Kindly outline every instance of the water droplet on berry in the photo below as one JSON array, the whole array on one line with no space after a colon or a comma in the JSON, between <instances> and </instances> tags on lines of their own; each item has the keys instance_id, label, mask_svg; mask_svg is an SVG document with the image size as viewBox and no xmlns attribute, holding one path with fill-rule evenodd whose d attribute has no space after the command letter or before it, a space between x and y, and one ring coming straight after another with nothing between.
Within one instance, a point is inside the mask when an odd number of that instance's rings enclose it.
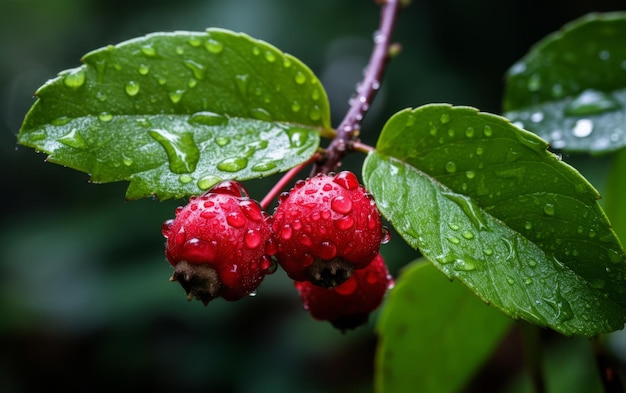
<instances>
[{"instance_id":1,"label":"water droplet on berry","mask_svg":"<svg viewBox=\"0 0 626 393\"><path fill-rule=\"evenodd\" d=\"M289 240L292 236L292 232L293 234L292 228L289 224L285 224L282 229L280 235L280 237L284 240Z\"/></svg>"},{"instance_id":2,"label":"water droplet on berry","mask_svg":"<svg viewBox=\"0 0 626 393\"><path fill-rule=\"evenodd\" d=\"M208 242L197 238L192 238L186 242L184 246L185 256L187 260L197 262L207 262L215 260L217 255L215 246L212 242Z\"/></svg>"},{"instance_id":3,"label":"water droplet on berry","mask_svg":"<svg viewBox=\"0 0 626 393\"><path fill-rule=\"evenodd\" d=\"M344 188L348 190L353 190L359 188L359 183L357 178L355 174L351 172L347 171L342 171L336 175L333 179L334 182L338 184Z\"/></svg>"},{"instance_id":4,"label":"water droplet on berry","mask_svg":"<svg viewBox=\"0 0 626 393\"><path fill-rule=\"evenodd\" d=\"M322 259L329 260L334 259L337 253L337 249L335 245L328 241L325 241L320 244L319 253L319 254Z\"/></svg>"},{"instance_id":5,"label":"water droplet on berry","mask_svg":"<svg viewBox=\"0 0 626 393\"><path fill-rule=\"evenodd\" d=\"M174 222L173 218L168 220L166 220L162 225L161 232L162 230L162 235L166 238L168 238L169 234L169 233Z\"/></svg>"},{"instance_id":6,"label":"water droplet on berry","mask_svg":"<svg viewBox=\"0 0 626 393\"><path fill-rule=\"evenodd\" d=\"M368 222L367 220L368 229L373 231L379 227L381 223L379 216L376 214L372 214L368 215Z\"/></svg>"},{"instance_id":7,"label":"water droplet on berry","mask_svg":"<svg viewBox=\"0 0 626 393\"><path fill-rule=\"evenodd\" d=\"M354 218L350 215L348 215L336 220L334 220L334 224L337 229L345 231L353 227L354 223Z\"/></svg>"},{"instance_id":8,"label":"water droplet on berry","mask_svg":"<svg viewBox=\"0 0 626 393\"><path fill-rule=\"evenodd\" d=\"M257 202L247 199L240 202L240 207L242 211L248 219L255 221L259 221L263 220L263 214Z\"/></svg>"},{"instance_id":9,"label":"water droplet on berry","mask_svg":"<svg viewBox=\"0 0 626 393\"><path fill-rule=\"evenodd\" d=\"M226 220L228 224L235 228L240 228L244 226L246 222L246 218L242 213L238 212L232 212L227 215Z\"/></svg>"},{"instance_id":10,"label":"water droplet on berry","mask_svg":"<svg viewBox=\"0 0 626 393\"><path fill-rule=\"evenodd\" d=\"M244 186L240 183L236 181L232 180L225 180L213 186L208 192L212 193L216 193L224 195L231 195L237 197L242 197L246 198L250 196Z\"/></svg>"},{"instance_id":11,"label":"water droplet on berry","mask_svg":"<svg viewBox=\"0 0 626 393\"><path fill-rule=\"evenodd\" d=\"M322 186L323 191L328 192L332 190L332 186L329 184L324 184L323 188ZM310 190L313 191L315 190Z\"/></svg>"},{"instance_id":12,"label":"water droplet on berry","mask_svg":"<svg viewBox=\"0 0 626 393\"><path fill-rule=\"evenodd\" d=\"M337 213L342 214L348 214L352 209L352 200L346 196L340 195L336 197L331 201L331 209Z\"/></svg>"},{"instance_id":13,"label":"water droplet on berry","mask_svg":"<svg viewBox=\"0 0 626 393\"><path fill-rule=\"evenodd\" d=\"M351 276L351 277L341 284L333 288L333 291L341 295L347 296L353 294L356 290L358 286L358 282L354 276Z\"/></svg>"},{"instance_id":14,"label":"water droplet on berry","mask_svg":"<svg viewBox=\"0 0 626 393\"><path fill-rule=\"evenodd\" d=\"M244 237L244 242L246 246L250 249L254 249L254 248L258 247L261 242L262 238L260 232L250 229L250 231L249 229Z\"/></svg>"},{"instance_id":15,"label":"water droplet on berry","mask_svg":"<svg viewBox=\"0 0 626 393\"><path fill-rule=\"evenodd\" d=\"M383 236L382 237L381 244L388 244L391 239L391 233L389 229L385 226L383 226L382 229Z\"/></svg>"},{"instance_id":16,"label":"water droplet on berry","mask_svg":"<svg viewBox=\"0 0 626 393\"><path fill-rule=\"evenodd\" d=\"M310 238L306 235L304 235L304 234L300 236L299 243L304 246L306 247L310 247L312 246L312 242Z\"/></svg>"}]
</instances>

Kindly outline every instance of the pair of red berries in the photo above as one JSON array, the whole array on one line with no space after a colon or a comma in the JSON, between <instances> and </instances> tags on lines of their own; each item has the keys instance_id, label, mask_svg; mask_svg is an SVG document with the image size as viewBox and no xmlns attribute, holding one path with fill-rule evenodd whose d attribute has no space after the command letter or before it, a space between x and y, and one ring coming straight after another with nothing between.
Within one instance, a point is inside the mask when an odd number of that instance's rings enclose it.
<instances>
[{"instance_id":1,"label":"pair of red berries","mask_svg":"<svg viewBox=\"0 0 626 393\"><path fill-rule=\"evenodd\" d=\"M372 197L359 183L353 172L344 171L334 175L321 174L304 180L299 180L290 191L281 195L274 215L270 217L248 194L240 183L230 180L219 183L200 196L192 197L186 206L177 208L175 218L164 222L162 232L166 239L166 258L175 267L171 281L178 281L186 291L189 299L196 298L205 304L219 296L232 302L254 292L265 276L275 270L274 258L294 281L304 304L314 318L329 321L341 329L353 328L365 322L370 312L379 306L386 291L393 283L379 251L380 245L388 237Z\"/></svg>"}]
</instances>

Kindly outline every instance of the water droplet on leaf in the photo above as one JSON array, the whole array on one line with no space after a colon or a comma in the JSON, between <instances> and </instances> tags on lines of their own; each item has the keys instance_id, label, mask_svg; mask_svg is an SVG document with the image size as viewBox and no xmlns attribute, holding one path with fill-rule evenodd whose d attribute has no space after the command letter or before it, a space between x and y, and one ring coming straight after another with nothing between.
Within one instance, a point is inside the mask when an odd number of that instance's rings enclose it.
<instances>
[{"instance_id":1,"label":"water droplet on leaf","mask_svg":"<svg viewBox=\"0 0 626 393\"><path fill-rule=\"evenodd\" d=\"M139 92L140 91L140 87L138 83L134 81L129 81L125 86L125 90L126 94L132 97L132 96L136 96Z\"/></svg>"},{"instance_id":2,"label":"water droplet on leaf","mask_svg":"<svg viewBox=\"0 0 626 393\"><path fill-rule=\"evenodd\" d=\"M211 175L206 175L201 177L200 177L197 182L198 187L202 190L207 190L216 184L222 181L223 179L219 177Z\"/></svg>"},{"instance_id":3,"label":"water droplet on leaf","mask_svg":"<svg viewBox=\"0 0 626 393\"><path fill-rule=\"evenodd\" d=\"M609 111L617 110L620 106L619 102L612 96L606 93L592 89L587 89L578 95L565 109L565 114L569 116L582 116L600 114Z\"/></svg>"},{"instance_id":4,"label":"water droplet on leaf","mask_svg":"<svg viewBox=\"0 0 626 393\"><path fill-rule=\"evenodd\" d=\"M205 44L206 49L210 52L214 54L218 54L222 52L224 48L224 44L214 39L209 38Z\"/></svg>"},{"instance_id":5,"label":"water droplet on leaf","mask_svg":"<svg viewBox=\"0 0 626 393\"><path fill-rule=\"evenodd\" d=\"M200 158L200 152L193 138L193 134L189 132L180 133L172 133L163 129L153 129L147 132L153 138L164 148L168 157L170 170L175 173L190 173L194 171Z\"/></svg>"},{"instance_id":6,"label":"water droplet on leaf","mask_svg":"<svg viewBox=\"0 0 626 393\"><path fill-rule=\"evenodd\" d=\"M191 71L195 78L200 79L200 80L204 78L206 71L205 66L199 63L188 59L183 61L183 64Z\"/></svg>"},{"instance_id":7,"label":"water droplet on leaf","mask_svg":"<svg viewBox=\"0 0 626 393\"><path fill-rule=\"evenodd\" d=\"M84 68L76 68L65 73L63 81L66 86L72 88L79 88L85 83L86 77Z\"/></svg>"},{"instance_id":8,"label":"water droplet on leaf","mask_svg":"<svg viewBox=\"0 0 626 393\"><path fill-rule=\"evenodd\" d=\"M217 169L228 172L236 172L241 170L245 168L248 164L248 159L244 157L232 157L224 160L217 164Z\"/></svg>"},{"instance_id":9,"label":"water droplet on leaf","mask_svg":"<svg viewBox=\"0 0 626 393\"><path fill-rule=\"evenodd\" d=\"M574 136L582 138L588 136L592 133L594 125L593 124L592 120L588 119L578 119L572 131Z\"/></svg>"},{"instance_id":10,"label":"water droplet on leaf","mask_svg":"<svg viewBox=\"0 0 626 393\"><path fill-rule=\"evenodd\" d=\"M188 122L192 124L200 124L210 126L217 126L226 124L228 122L228 118L220 114L215 113L207 111L197 112L190 116Z\"/></svg>"},{"instance_id":11,"label":"water droplet on leaf","mask_svg":"<svg viewBox=\"0 0 626 393\"><path fill-rule=\"evenodd\" d=\"M80 149L86 149L88 146L86 142L82 136L76 128L74 128L69 132L59 138L58 137L58 141L67 146Z\"/></svg>"}]
</instances>

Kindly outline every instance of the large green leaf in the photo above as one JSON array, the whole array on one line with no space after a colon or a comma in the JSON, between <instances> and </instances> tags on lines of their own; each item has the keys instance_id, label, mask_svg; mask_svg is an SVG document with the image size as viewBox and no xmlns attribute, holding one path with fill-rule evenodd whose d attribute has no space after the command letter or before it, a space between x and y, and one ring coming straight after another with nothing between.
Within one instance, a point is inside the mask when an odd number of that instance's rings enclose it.
<instances>
[{"instance_id":1,"label":"large green leaf","mask_svg":"<svg viewBox=\"0 0 626 393\"><path fill-rule=\"evenodd\" d=\"M626 45L626 11L601 14L590 14L568 24L561 30L545 38L532 48L527 55L511 67L508 73L503 105L507 117L550 142L554 148L569 151L583 151L599 153L615 150L626 145Z\"/></svg>"},{"instance_id":2,"label":"large green leaf","mask_svg":"<svg viewBox=\"0 0 626 393\"><path fill-rule=\"evenodd\" d=\"M377 326L380 338L377 350L375 384L377 392L411 393L415 392L432 393L458 392L478 370L511 326L513 321L494 308L487 306L477 298L469 294L466 288L445 278L429 263L413 263L403 270L389 294L380 315Z\"/></svg>"},{"instance_id":3,"label":"large green leaf","mask_svg":"<svg viewBox=\"0 0 626 393\"><path fill-rule=\"evenodd\" d=\"M364 179L368 188L376 198L379 208L408 243L417 248L450 277L457 277L487 302L492 303L514 318L522 318L540 325L547 325L566 335L591 336L623 327L626 304L626 259L622 248L597 200L598 193L578 172L547 151L545 142L534 135L514 126L502 117L478 112L473 108L436 104L399 112L387 122L379 139L376 152L369 155L364 167Z\"/></svg>"},{"instance_id":4,"label":"large green leaf","mask_svg":"<svg viewBox=\"0 0 626 393\"><path fill-rule=\"evenodd\" d=\"M330 112L326 94L316 76L300 61L264 42L221 29L210 29L205 32L157 33L93 51L85 56L81 67L65 71L36 91L37 100L25 118L19 136L19 143L51 154L47 160L90 173L94 182L130 180L127 197L132 199L153 195L164 198L198 194L222 178L246 179L264 176L293 167L312 155L319 144L319 134L330 130Z\"/></svg>"}]
</instances>

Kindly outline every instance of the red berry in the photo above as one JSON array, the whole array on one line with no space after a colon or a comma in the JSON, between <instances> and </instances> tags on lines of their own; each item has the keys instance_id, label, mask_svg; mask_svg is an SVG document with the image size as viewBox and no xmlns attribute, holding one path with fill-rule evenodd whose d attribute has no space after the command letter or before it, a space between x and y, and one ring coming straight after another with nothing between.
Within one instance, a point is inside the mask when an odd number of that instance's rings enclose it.
<instances>
[{"instance_id":1,"label":"red berry","mask_svg":"<svg viewBox=\"0 0 626 393\"><path fill-rule=\"evenodd\" d=\"M344 171L334 175L320 174L305 180L298 181L288 194L284 193L272 219L273 235L277 249L276 258L281 266L291 278L297 281L310 281L320 286L331 287L339 284L347 279L353 270L363 268L369 264L378 253L384 234L380 215L371 196L358 181L355 173Z\"/></svg>"},{"instance_id":2,"label":"red berry","mask_svg":"<svg viewBox=\"0 0 626 393\"><path fill-rule=\"evenodd\" d=\"M370 313L379 307L387 290L393 286L393 280L380 253L367 267L356 271L343 283L333 288L324 288L307 281L303 282L295 282L304 306L316 320L328 320L337 328L342 330L353 329L367 322Z\"/></svg>"},{"instance_id":3,"label":"red berry","mask_svg":"<svg viewBox=\"0 0 626 393\"><path fill-rule=\"evenodd\" d=\"M162 233L166 239L166 258L175 268L171 280L180 282L191 300L194 296L206 305L209 301L219 296L232 302L255 291L266 274L272 272L273 262L268 254L271 254L271 232L268 222L268 217L261 209L258 203L250 198L242 185L234 181L225 181L219 183L202 195L190 198L188 205L176 208L176 217L163 223Z\"/></svg>"}]
</instances>

